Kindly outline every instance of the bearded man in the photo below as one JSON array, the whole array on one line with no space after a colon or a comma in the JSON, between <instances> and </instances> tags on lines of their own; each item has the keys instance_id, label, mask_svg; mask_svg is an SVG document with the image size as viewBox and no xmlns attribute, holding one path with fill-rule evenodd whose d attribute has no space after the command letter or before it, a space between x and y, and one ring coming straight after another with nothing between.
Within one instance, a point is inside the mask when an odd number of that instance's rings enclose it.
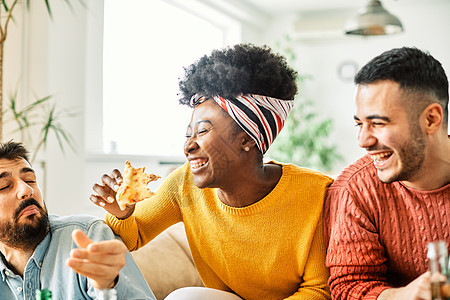
<instances>
[{"instance_id":1,"label":"bearded man","mask_svg":"<svg viewBox=\"0 0 450 300\"><path fill-rule=\"evenodd\" d=\"M331 275L329 281L332 299L389 299L406 300L431 299L430 276L428 271L427 244L437 240L444 240L450 247L450 141L448 135L448 79L440 63L429 54L415 48L403 47L387 51L376 57L364 66L355 77L356 91L356 113L354 118L359 131L358 138L359 144L368 154L343 170L328 191L325 206L325 233L328 244L326 261Z\"/></svg>"},{"instance_id":2,"label":"bearded man","mask_svg":"<svg viewBox=\"0 0 450 300\"><path fill-rule=\"evenodd\" d=\"M0 145L0 299L35 299L35 291L41 289L50 289L54 299L95 299L98 290L115 288L119 299L154 299L153 294L123 243L117 239L109 228L102 220L89 216L82 215L61 217L48 214L37 180L36 175L28 159L28 152L22 144L9 141Z\"/></svg>"}]
</instances>

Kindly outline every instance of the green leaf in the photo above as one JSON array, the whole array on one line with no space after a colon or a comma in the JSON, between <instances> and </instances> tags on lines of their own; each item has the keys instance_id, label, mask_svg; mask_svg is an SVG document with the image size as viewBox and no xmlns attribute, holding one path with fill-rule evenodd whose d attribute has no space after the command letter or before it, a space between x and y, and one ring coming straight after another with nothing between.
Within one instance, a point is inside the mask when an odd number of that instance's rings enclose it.
<instances>
[{"instance_id":1,"label":"green leaf","mask_svg":"<svg viewBox=\"0 0 450 300\"><path fill-rule=\"evenodd\" d=\"M47 10L50 18L53 19L52 11L48 0L44 0L44 1L46 5Z\"/></svg>"},{"instance_id":2,"label":"green leaf","mask_svg":"<svg viewBox=\"0 0 450 300\"><path fill-rule=\"evenodd\" d=\"M37 100L33 102L27 106L22 110L23 112L28 113L34 111L36 108L37 107L44 103L49 101L52 97L51 95L50 95L43 98Z\"/></svg>"},{"instance_id":3,"label":"green leaf","mask_svg":"<svg viewBox=\"0 0 450 300\"><path fill-rule=\"evenodd\" d=\"M2 0L2 5L5 10L5 12L9 12L9 8L5 0Z\"/></svg>"}]
</instances>

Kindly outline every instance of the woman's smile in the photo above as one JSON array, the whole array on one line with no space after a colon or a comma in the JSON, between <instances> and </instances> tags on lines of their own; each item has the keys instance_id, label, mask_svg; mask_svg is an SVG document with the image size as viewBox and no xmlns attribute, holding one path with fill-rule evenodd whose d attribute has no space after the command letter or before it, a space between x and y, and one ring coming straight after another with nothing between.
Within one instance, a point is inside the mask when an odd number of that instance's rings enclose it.
<instances>
[{"instance_id":1,"label":"woman's smile","mask_svg":"<svg viewBox=\"0 0 450 300\"><path fill-rule=\"evenodd\" d=\"M192 174L197 173L200 171L207 165L208 161L207 159L203 158L198 158L190 160L189 159L189 163Z\"/></svg>"}]
</instances>

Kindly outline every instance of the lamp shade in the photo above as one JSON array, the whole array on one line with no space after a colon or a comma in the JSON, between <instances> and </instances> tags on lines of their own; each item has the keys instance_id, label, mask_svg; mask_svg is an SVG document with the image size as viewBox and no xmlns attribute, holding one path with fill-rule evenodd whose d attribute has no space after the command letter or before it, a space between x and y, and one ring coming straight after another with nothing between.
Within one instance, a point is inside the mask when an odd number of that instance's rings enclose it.
<instances>
[{"instance_id":1,"label":"lamp shade","mask_svg":"<svg viewBox=\"0 0 450 300\"><path fill-rule=\"evenodd\" d=\"M345 26L345 34L360 35L366 36L369 35L385 35L398 33L403 31L403 27L399 19L390 13L384 8L379 0L370 0L368 4L358 15L347 22Z\"/></svg>"}]
</instances>

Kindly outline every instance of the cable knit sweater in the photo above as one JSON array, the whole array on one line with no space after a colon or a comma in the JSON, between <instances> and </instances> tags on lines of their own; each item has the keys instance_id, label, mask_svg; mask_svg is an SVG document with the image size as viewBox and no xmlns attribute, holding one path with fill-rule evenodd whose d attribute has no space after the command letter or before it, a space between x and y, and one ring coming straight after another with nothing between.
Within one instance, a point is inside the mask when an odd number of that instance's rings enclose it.
<instances>
[{"instance_id":1,"label":"cable knit sweater","mask_svg":"<svg viewBox=\"0 0 450 300\"><path fill-rule=\"evenodd\" d=\"M331 274L329 282L333 299L376 299L385 288L404 286L428 270L427 251L427 243L437 240L445 240L450 246L450 183L437 190L421 191L406 187L400 182L385 184L379 180L372 159L367 155L344 169L329 189L324 209L325 231L326 239L329 243L327 253L327 263Z\"/></svg>"},{"instance_id":2,"label":"cable knit sweater","mask_svg":"<svg viewBox=\"0 0 450 300\"><path fill-rule=\"evenodd\" d=\"M217 195L216 189L200 189L195 186L187 163L170 175L156 192L156 195L137 204L134 214L125 220L120 220L111 215L107 215L106 221L123 240L131 251L144 245L169 226L180 221L184 222L191 251L197 268L205 286L235 293L247 300L256 299L260 300L281 299L329 299L329 291L327 281L329 274L325 264L325 243L323 237L322 210L326 188L331 184L332 179L320 173L290 165L282 164L282 176L273 190L264 198L250 206L239 208L230 207L221 202Z\"/></svg>"}]
</instances>

